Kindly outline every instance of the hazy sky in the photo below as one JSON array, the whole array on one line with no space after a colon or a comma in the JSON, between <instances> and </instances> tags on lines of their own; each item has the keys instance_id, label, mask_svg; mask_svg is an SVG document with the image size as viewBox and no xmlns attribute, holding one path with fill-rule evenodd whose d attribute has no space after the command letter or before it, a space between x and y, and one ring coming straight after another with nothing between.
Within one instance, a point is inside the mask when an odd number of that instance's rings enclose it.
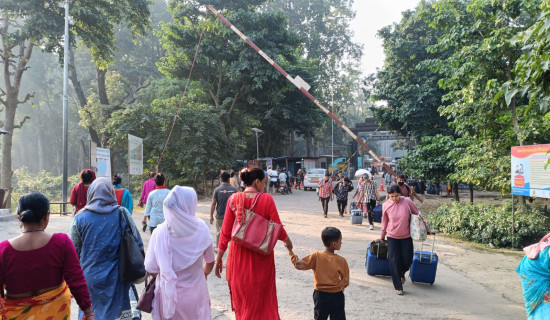
<instances>
[{"instance_id":1,"label":"hazy sky","mask_svg":"<svg viewBox=\"0 0 550 320\"><path fill-rule=\"evenodd\" d=\"M356 12L356 17L351 23L351 27L354 32L354 41L363 44L362 72L366 75L375 72L377 68L383 67L384 56L381 39L376 37L377 31L383 27L394 23L400 21L402 12L406 10L415 8L420 0L388 0L384 1L376 0L355 0L354 8Z\"/></svg>"}]
</instances>

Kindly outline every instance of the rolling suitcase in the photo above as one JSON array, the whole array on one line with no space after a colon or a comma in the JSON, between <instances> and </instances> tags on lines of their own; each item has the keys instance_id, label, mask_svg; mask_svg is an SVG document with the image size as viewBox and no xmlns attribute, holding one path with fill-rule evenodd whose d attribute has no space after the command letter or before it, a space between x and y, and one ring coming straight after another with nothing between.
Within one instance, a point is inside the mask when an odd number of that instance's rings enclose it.
<instances>
[{"instance_id":1,"label":"rolling suitcase","mask_svg":"<svg viewBox=\"0 0 550 320\"><path fill-rule=\"evenodd\" d=\"M374 222L381 223L382 219L382 204L378 204L380 205L375 206L374 210L373 208L374 216Z\"/></svg>"},{"instance_id":2,"label":"rolling suitcase","mask_svg":"<svg viewBox=\"0 0 550 320\"><path fill-rule=\"evenodd\" d=\"M371 252L371 246L377 246L376 242L372 242L367 245L366 268L367 274L373 276L380 275L385 276L389 276L391 275L390 271L389 262L387 259L387 253L382 253L376 250L375 251L376 253ZM387 243L386 246L387 249Z\"/></svg>"},{"instance_id":3,"label":"rolling suitcase","mask_svg":"<svg viewBox=\"0 0 550 320\"><path fill-rule=\"evenodd\" d=\"M433 233L434 237L431 252L427 251L423 251L423 243L420 251L415 249L409 275L410 278L413 283L418 282L423 283L427 283L432 285L435 281L438 261L438 257L436 253L434 253L435 237L435 233Z\"/></svg>"},{"instance_id":4,"label":"rolling suitcase","mask_svg":"<svg viewBox=\"0 0 550 320\"><path fill-rule=\"evenodd\" d=\"M351 224L362 224L363 217L363 213L362 210L358 209L355 209L351 210Z\"/></svg>"}]
</instances>

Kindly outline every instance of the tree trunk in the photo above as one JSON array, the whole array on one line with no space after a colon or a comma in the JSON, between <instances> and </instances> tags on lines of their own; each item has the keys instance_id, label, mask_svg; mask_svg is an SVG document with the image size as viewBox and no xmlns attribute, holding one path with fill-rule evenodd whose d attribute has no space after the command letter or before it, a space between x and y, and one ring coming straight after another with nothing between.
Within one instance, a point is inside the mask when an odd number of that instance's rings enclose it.
<instances>
[{"instance_id":1,"label":"tree trunk","mask_svg":"<svg viewBox=\"0 0 550 320\"><path fill-rule=\"evenodd\" d=\"M4 202L7 208L11 208L11 197L12 187L11 182L13 173L12 168L12 144L13 134L4 134L2 138L2 166L0 182L0 188L6 189L5 202ZM7 104L5 108L4 129L9 132L13 132L14 126L14 121L16 109L16 101L12 97L12 95L8 92Z\"/></svg>"},{"instance_id":2,"label":"tree trunk","mask_svg":"<svg viewBox=\"0 0 550 320\"><path fill-rule=\"evenodd\" d=\"M470 203L473 204L474 202L474 191L473 184L469 184L469 189Z\"/></svg>"},{"instance_id":3,"label":"tree trunk","mask_svg":"<svg viewBox=\"0 0 550 320\"><path fill-rule=\"evenodd\" d=\"M454 201L459 202L460 200L459 196L459 192L458 183L453 183L452 185L452 189Z\"/></svg>"},{"instance_id":4,"label":"tree trunk","mask_svg":"<svg viewBox=\"0 0 550 320\"><path fill-rule=\"evenodd\" d=\"M76 72L76 67L73 50L71 48L70 52L70 64L71 66L69 75L69 79L70 79L77 96L78 100L79 100L80 108L84 108L87 104L87 100L83 90L78 79L77 70ZM91 127L87 127L88 131L90 135L90 139L95 143L96 143L98 147L102 147L102 143L98 133Z\"/></svg>"},{"instance_id":5,"label":"tree trunk","mask_svg":"<svg viewBox=\"0 0 550 320\"><path fill-rule=\"evenodd\" d=\"M98 96L101 104L105 105L109 105L110 104L106 90L106 86L105 84L106 78L106 74L107 70L102 70L96 67L97 84Z\"/></svg>"},{"instance_id":6,"label":"tree trunk","mask_svg":"<svg viewBox=\"0 0 550 320\"><path fill-rule=\"evenodd\" d=\"M312 141L313 141L312 137L306 137L306 153L307 157L311 157L312 155Z\"/></svg>"},{"instance_id":7,"label":"tree trunk","mask_svg":"<svg viewBox=\"0 0 550 320\"><path fill-rule=\"evenodd\" d=\"M42 135L39 135L37 141L37 148L38 166L38 171L40 172L43 170L45 170L44 165L44 155L42 143Z\"/></svg>"}]
</instances>

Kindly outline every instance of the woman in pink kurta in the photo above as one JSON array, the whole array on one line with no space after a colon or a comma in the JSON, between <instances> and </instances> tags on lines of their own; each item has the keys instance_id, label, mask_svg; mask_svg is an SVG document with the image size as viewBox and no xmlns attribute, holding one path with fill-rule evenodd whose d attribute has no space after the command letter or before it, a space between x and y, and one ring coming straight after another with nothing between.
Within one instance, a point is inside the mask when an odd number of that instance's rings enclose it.
<instances>
[{"instance_id":1,"label":"woman in pink kurta","mask_svg":"<svg viewBox=\"0 0 550 320\"><path fill-rule=\"evenodd\" d=\"M195 190L188 187L174 186L163 202L165 221L156 228L151 237L145 259L146 270L157 277L152 314L154 319L161 319L165 320L178 319L211 320L210 301L206 277L212 270L214 265L214 252L210 232L205 222L195 216L198 201Z\"/></svg>"},{"instance_id":2,"label":"woman in pink kurta","mask_svg":"<svg viewBox=\"0 0 550 320\"><path fill-rule=\"evenodd\" d=\"M265 256L242 247L232 241L227 260L226 273L232 305L237 320L259 319L266 320L279 320L278 305L276 291L274 253ZM216 276L221 277L223 256L231 239L231 233L234 221L242 216L245 210L252 206L254 199L258 194L253 210L257 214L277 223L281 223L274 201L271 195L257 191L265 189L266 178L262 169L254 168L241 171L241 180L247 185L244 194L244 205L238 201L243 197L243 193L236 193L229 199L220 236L216 261ZM292 248L292 243L283 227L278 240L285 241L286 248Z\"/></svg>"}]
</instances>

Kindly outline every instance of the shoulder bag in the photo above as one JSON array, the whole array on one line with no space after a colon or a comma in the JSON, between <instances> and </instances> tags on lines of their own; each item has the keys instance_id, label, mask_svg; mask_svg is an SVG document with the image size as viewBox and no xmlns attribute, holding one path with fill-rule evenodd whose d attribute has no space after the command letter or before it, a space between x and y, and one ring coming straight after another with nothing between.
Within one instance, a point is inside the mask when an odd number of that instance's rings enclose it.
<instances>
[{"instance_id":1,"label":"shoulder bag","mask_svg":"<svg viewBox=\"0 0 550 320\"><path fill-rule=\"evenodd\" d=\"M236 216L232 230L232 241L233 241L250 250L263 255L270 255L279 237L283 225L269 220L260 215L256 214L253 210L254 206L262 193L258 193L254 198L251 207L248 209L244 209L242 223ZM244 194L241 199L235 199L238 201L244 201Z\"/></svg>"},{"instance_id":2,"label":"shoulder bag","mask_svg":"<svg viewBox=\"0 0 550 320\"><path fill-rule=\"evenodd\" d=\"M122 210L119 210L119 228L122 235L119 246L119 272L121 279L121 281L131 283L138 283L142 282L146 274L144 263L144 253L139 247L138 243L131 230L130 223ZM122 223L121 219L125 220L125 227L122 231Z\"/></svg>"},{"instance_id":3,"label":"shoulder bag","mask_svg":"<svg viewBox=\"0 0 550 320\"><path fill-rule=\"evenodd\" d=\"M420 241L424 242L427 238L428 233L428 229L426 223L420 213L419 211L417 215L413 214L411 209L408 203L406 198L403 198L403 201L406 203L410 213L410 232L412 240Z\"/></svg>"},{"instance_id":4,"label":"shoulder bag","mask_svg":"<svg viewBox=\"0 0 550 320\"><path fill-rule=\"evenodd\" d=\"M151 275L147 273L145 280L145 286L143 291L139 298L138 303L137 301L136 309L147 313L151 313L152 311L155 287L156 283L156 277L151 277L151 281L148 281Z\"/></svg>"}]
</instances>

